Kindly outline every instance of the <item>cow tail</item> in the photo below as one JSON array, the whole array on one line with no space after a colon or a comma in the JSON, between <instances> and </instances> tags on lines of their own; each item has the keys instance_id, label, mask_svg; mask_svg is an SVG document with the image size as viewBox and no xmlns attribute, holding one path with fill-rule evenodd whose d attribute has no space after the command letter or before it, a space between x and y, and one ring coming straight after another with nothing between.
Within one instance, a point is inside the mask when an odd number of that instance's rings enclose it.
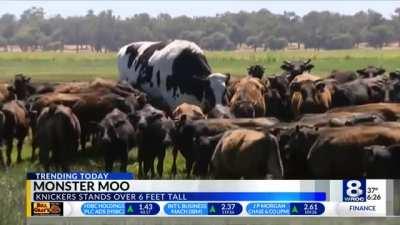
<instances>
[{"instance_id":1,"label":"cow tail","mask_svg":"<svg viewBox=\"0 0 400 225\"><path fill-rule=\"evenodd\" d=\"M270 149L266 150L268 151L267 166L267 173L271 174L275 180L276 178L280 179L284 177L284 168L280 152L279 145L277 138L275 136L268 134L269 138L268 138Z\"/></svg>"}]
</instances>

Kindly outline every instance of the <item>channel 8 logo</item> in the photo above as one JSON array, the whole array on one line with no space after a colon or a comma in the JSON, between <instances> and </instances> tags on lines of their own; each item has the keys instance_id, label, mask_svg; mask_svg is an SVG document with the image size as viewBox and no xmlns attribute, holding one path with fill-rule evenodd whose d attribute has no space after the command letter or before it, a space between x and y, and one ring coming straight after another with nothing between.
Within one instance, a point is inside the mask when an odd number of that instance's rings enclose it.
<instances>
[{"instance_id":1,"label":"channel 8 logo","mask_svg":"<svg viewBox=\"0 0 400 225\"><path fill-rule=\"evenodd\" d=\"M366 200L366 181L365 179L362 179L358 180L343 180L343 201L346 202L365 202Z\"/></svg>"}]
</instances>

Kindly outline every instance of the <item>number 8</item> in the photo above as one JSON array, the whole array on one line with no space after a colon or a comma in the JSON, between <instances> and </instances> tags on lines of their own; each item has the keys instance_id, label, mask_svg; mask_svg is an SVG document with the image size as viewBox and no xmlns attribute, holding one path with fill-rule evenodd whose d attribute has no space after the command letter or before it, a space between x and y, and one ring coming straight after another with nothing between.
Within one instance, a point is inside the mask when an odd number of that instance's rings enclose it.
<instances>
[{"instance_id":1,"label":"number 8","mask_svg":"<svg viewBox=\"0 0 400 225\"><path fill-rule=\"evenodd\" d=\"M347 187L346 194L351 197L357 197L363 194L363 190L360 189L361 185L361 182L357 180L351 180L347 182Z\"/></svg>"}]
</instances>

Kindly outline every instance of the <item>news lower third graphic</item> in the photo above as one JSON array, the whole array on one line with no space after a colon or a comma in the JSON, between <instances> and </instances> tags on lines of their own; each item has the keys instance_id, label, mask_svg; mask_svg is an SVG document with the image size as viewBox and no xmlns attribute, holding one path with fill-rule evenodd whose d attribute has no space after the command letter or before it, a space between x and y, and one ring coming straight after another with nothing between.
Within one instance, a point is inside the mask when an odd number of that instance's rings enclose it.
<instances>
[{"instance_id":1,"label":"news lower third graphic","mask_svg":"<svg viewBox=\"0 0 400 225\"><path fill-rule=\"evenodd\" d=\"M387 180L322 180L318 181L308 180L303 181L295 180L135 180L133 174L128 173L28 173L26 184L26 213L28 217L53 217L57 216L68 217L147 217L153 216L160 217L237 217L300 216L338 216L342 217L351 216L387 216Z\"/></svg>"}]
</instances>

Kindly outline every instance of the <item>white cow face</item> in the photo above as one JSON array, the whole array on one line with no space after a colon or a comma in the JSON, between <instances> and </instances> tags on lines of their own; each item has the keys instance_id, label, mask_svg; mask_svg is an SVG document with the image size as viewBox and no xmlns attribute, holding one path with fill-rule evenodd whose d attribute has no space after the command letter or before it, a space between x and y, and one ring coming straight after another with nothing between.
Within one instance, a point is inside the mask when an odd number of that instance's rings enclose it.
<instances>
[{"instance_id":1,"label":"white cow face","mask_svg":"<svg viewBox=\"0 0 400 225\"><path fill-rule=\"evenodd\" d=\"M226 105L227 101L226 88L230 78L230 75L226 75L219 73L213 73L207 77L207 79L209 83L210 90L213 96L207 97L207 94L205 100L208 101L209 107L212 108L216 105ZM213 97L215 99L210 99L210 97L212 98Z\"/></svg>"}]
</instances>

